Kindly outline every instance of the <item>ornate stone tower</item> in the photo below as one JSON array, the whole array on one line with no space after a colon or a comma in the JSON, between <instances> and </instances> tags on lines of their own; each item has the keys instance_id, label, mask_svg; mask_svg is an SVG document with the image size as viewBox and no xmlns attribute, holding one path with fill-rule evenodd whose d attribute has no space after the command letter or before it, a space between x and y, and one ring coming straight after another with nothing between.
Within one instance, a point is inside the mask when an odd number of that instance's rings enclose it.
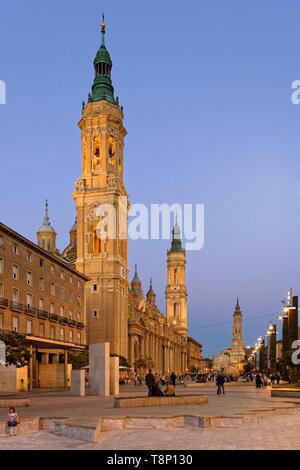
<instances>
[{"instance_id":1,"label":"ornate stone tower","mask_svg":"<svg viewBox=\"0 0 300 470\"><path fill-rule=\"evenodd\" d=\"M182 248L180 230L177 220L172 232L173 236L171 248L168 252L167 257L167 268L168 284L165 291L167 320L182 335L187 336L187 290L185 284L185 278L186 256L185 250Z\"/></svg>"},{"instance_id":2,"label":"ornate stone tower","mask_svg":"<svg viewBox=\"0 0 300 470\"><path fill-rule=\"evenodd\" d=\"M237 299L237 302L233 316L232 344L231 347L231 363L238 363L245 359L244 345L243 338L242 314L239 303L239 299Z\"/></svg>"},{"instance_id":3,"label":"ornate stone tower","mask_svg":"<svg viewBox=\"0 0 300 470\"><path fill-rule=\"evenodd\" d=\"M57 235L54 229L51 225L48 214L48 202L46 199L45 204L45 214L43 224L37 232L37 237L38 245L42 248L54 255L59 256L61 255L56 247L56 237Z\"/></svg>"},{"instance_id":4,"label":"ornate stone tower","mask_svg":"<svg viewBox=\"0 0 300 470\"><path fill-rule=\"evenodd\" d=\"M152 278L150 280L150 286L146 296L147 300L149 303L149 304L154 306L156 303L156 295L153 289Z\"/></svg>"},{"instance_id":5,"label":"ornate stone tower","mask_svg":"<svg viewBox=\"0 0 300 470\"><path fill-rule=\"evenodd\" d=\"M69 232L70 237L70 241L69 245L65 248L62 254L63 258L69 263L73 266L76 262L77 256L77 217L75 221Z\"/></svg>"},{"instance_id":6,"label":"ornate stone tower","mask_svg":"<svg viewBox=\"0 0 300 470\"><path fill-rule=\"evenodd\" d=\"M112 62L105 44L105 26L104 17L101 26L102 42L94 61L95 79L86 106L83 102L82 116L79 125L82 136L82 175L77 181L73 195L77 211L77 255L76 268L90 277L87 288L88 343L93 344L100 342L110 342L111 353L127 357L128 315L128 270L127 227L128 211L127 194L123 182L123 153L126 131L123 125L123 111L115 97L111 79Z\"/></svg>"}]
</instances>

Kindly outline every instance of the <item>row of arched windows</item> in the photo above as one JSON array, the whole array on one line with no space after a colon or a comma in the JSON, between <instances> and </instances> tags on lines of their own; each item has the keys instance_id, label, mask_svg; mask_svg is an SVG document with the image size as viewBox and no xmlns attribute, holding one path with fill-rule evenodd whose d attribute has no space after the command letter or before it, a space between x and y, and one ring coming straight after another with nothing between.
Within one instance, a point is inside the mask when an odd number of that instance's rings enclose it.
<instances>
[{"instance_id":1,"label":"row of arched windows","mask_svg":"<svg viewBox=\"0 0 300 470\"><path fill-rule=\"evenodd\" d=\"M100 64L96 64L95 69L95 75L96 77L100 75L104 75L110 78L111 76L111 70L109 65L105 63L98 63Z\"/></svg>"}]
</instances>

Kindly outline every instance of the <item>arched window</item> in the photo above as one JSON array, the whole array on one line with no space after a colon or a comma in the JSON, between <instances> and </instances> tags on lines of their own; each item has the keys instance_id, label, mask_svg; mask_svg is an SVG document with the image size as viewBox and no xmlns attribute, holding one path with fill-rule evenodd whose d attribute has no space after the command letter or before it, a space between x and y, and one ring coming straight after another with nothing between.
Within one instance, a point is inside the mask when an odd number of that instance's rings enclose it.
<instances>
[{"instance_id":1,"label":"arched window","mask_svg":"<svg viewBox=\"0 0 300 470\"><path fill-rule=\"evenodd\" d=\"M95 227L93 231L93 253L101 253L101 240L98 236L97 232L97 228Z\"/></svg>"},{"instance_id":2,"label":"arched window","mask_svg":"<svg viewBox=\"0 0 300 470\"><path fill-rule=\"evenodd\" d=\"M115 163L115 142L113 137L111 136L110 135L108 142L108 158L110 166L114 167Z\"/></svg>"},{"instance_id":3,"label":"arched window","mask_svg":"<svg viewBox=\"0 0 300 470\"><path fill-rule=\"evenodd\" d=\"M179 315L179 304L175 303L174 302L173 309L174 317L178 317Z\"/></svg>"},{"instance_id":4,"label":"arched window","mask_svg":"<svg viewBox=\"0 0 300 470\"><path fill-rule=\"evenodd\" d=\"M174 270L174 277L173 282L174 284L178 284L178 270L176 267Z\"/></svg>"}]
</instances>

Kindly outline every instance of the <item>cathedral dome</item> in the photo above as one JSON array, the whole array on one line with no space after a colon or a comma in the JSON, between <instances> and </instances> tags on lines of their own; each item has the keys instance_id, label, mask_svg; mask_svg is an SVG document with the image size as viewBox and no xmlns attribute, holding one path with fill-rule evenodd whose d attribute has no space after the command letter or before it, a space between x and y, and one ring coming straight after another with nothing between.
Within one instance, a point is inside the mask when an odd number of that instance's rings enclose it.
<instances>
[{"instance_id":1,"label":"cathedral dome","mask_svg":"<svg viewBox=\"0 0 300 470\"><path fill-rule=\"evenodd\" d=\"M109 52L108 51L105 46L103 43L97 52L94 62L94 66L95 65L101 62L104 62L111 66L112 66L112 63Z\"/></svg>"}]
</instances>

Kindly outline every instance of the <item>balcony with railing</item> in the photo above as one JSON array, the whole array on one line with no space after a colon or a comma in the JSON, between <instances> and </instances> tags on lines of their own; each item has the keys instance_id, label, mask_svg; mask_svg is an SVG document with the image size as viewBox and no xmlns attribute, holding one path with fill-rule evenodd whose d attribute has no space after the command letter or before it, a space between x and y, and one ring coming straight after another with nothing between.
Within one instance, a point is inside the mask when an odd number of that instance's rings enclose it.
<instances>
[{"instance_id":1,"label":"balcony with railing","mask_svg":"<svg viewBox=\"0 0 300 470\"><path fill-rule=\"evenodd\" d=\"M15 311L19 312L23 312L24 310L24 305L18 302L14 301L10 301L10 308Z\"/></svg>"},{"instance_id":2,"label":"balcony with railing","mask_svg":"<svg viewBox=\"0 0 300 470\"><path fill-rule=\"evenodd\" d=\"M9 303L8 299L1 297L0 298L0 308L7 308L9 304Z\"/></svg>"},{"instance_id":3,"label":"balcony with railing","mask_svg":"<svg viewBox=\"0 0 300 470\"><path fill-rule=\"evenodd\" d=\"M84 329L85 325L81 322L68 318L60 316L56 314L50 313L44 310L37 309L29 305L25 305L21 303L13 301L9 301L7 298L0 297L0 308L9 308L14 311L24 313L29 316L36 316L41 319L48 320L52 322L58 322L64 325L68 325L75 328L80 329Z\"/></svg>"},{"instance_id":4,"label":"balcony with railing","mask_svg":"<svg viewBox=\"0 0 300 470\"><path fill-rule=\"evenodd\" d=\"M59 320L59 316L56 314L50 313L49 316L49 320L52 322L58 322Z\"/></svg>"},{"instance_id":5,"label":"balcony with railing","mask_svg":"<svg viewBox=\"0 0 300 470\"><path fill-rule=\"evenodd\" d=\"M31 306L29 305L25 307L25 311L26 315L35 316L37 315L37 313L36 309L35 309Z\"/></svg>"},{"instance_id":6,"label":"balcony with railing","mask_svg":"<svg viewBox=\"0 0 300 470\"><path fill-rule=\"evenodd\" d=\"M49 315L48 312L47 312L43 310L38 310L38 318L43 319L48 319Z\"/></svg>"}]
</instances>

